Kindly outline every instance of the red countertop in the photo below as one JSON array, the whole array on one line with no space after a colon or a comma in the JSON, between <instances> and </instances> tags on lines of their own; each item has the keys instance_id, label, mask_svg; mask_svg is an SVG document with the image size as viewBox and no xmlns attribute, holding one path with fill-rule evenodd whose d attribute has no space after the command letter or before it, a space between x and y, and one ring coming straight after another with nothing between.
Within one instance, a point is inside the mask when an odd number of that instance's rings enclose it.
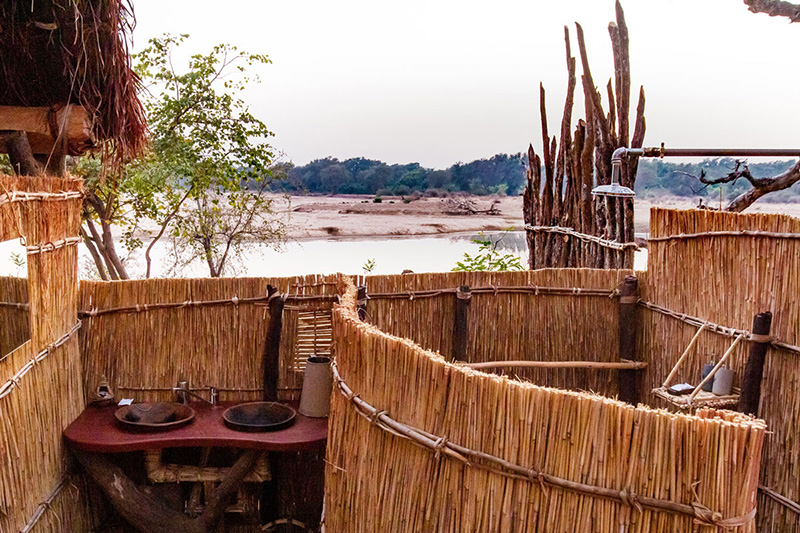
<instances>
[{"instance_id":1,"label":"red countertop","mask_svg":"<svg viewBox=\"0 0 800 533\"><path fill-rule=\"evenodd\" d=\"M174 447L229 447L275 451L298 451L324 448L327 437L328 418L308 418L298 412L294 424L288 428L273 432L251 433L232 430L225 425L222 416L224 410L237 403L224 402L214 407L200 402L192 402L191 406L195 412L194 421L177 429L155 432L137 432L123 428L113 415L118 405L103 407L88 407L65 429L63 434L70 447L84 451L110 453ZM298 402L286 402L297 410Z\"/></svg>"}]
</instances>

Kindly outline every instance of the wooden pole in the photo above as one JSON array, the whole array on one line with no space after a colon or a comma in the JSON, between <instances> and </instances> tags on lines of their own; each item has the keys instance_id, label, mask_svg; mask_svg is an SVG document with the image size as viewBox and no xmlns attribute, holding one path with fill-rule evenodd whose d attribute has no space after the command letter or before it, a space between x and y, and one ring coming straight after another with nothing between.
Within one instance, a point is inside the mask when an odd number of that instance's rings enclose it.
<instances>
[{"instance_id":1,"label":"wooden pole","mask_svg":"<svg viewBox=\"0 0 800 533\"><path fill-rule=\"evenodd\" d=\"M367 312L366 313L367 301L367 289L365 285L357 287L357 311L359 320L364 321L366 320Z\"/></svg>"},{"instance_id":2,"label":"wooden pole","mask_svg":"<svg viewBox=\"0 0 800 533\"><path fill-rule=\"evenodd\" d=\"M267 290L268 296L269 318L264 356L263 369L263 399L266 401L278 401L277 393L279 372L279 357L281 338L282 320L282 316L284 305L284 299L275 287L268 285Z\"/></svg>"},{"instance_id":3,"label":"wooden pole","mask_svg":"<svg viewBox=\"0 0 800 533\"><path fill-rule=\"evenodd\" d=\"M769 346L769 336L771 327L772 315L770 311L757 314L754 318L749 355L742 379L741 393L737 411L757 416L760 400L762 379L766 353Z\"/></svg>"},{"instance_id":4,"label":"wooden pole","mask_svg":"<svg viewBox=\"0 0 800 533\"><path fill-rule=\"evenodd\" d=\"M452 359L456 361L469 362L466 355L468 328L468 309L471 299L471 292L469 286L461 285L456 292L455 314L453 336L453 355Z\"/></svg>"},{"instance_id":5,"label":"wooden pole","mask_svg":"<svg viewBox=\"0 0 800 533\"><path fill-rule=\"evenodd\" d=\"M466 363L462 366L465 366L476 369L494 368L515 367L538 368L569 368L592 369L621 370L629 370L644 369L648 367L647 362L635 361L604 362L596 361L519 361L494 361L475 363Z\"/></svg>"},{"instance_id":6,"label":"wooden pole","mask_svg":"<svg viewBox=\"0 0 800 533\"><path fill-rule=\"evenodd\" d=\"M619 354L620 359L632 361L637 361L636 346L637 318L638 283L636 276L626 276L622 284L620 291L618 324ZM639 404L639 385L638 373L634 370L621 370L618 375L618 399L634 405Z\"/></svg>"}]
</instances>

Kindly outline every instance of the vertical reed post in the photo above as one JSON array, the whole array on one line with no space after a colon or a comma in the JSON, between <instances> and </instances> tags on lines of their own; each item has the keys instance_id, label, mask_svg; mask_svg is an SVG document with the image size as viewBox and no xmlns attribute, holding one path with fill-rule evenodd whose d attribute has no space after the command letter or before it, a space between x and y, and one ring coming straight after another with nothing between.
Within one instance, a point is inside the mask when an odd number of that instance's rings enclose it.
<instances>
[{"instance_id":1,"label":"vertical reed post","mask_svg":"<svg viewBox=\"0 0 800 533\"><path fill-rule=\"evenodd\" d=\"M367 312L366 313L368 295L367 297L367 289L365 285L362 285L357 288L357 312L359 320L364 321L366 320Z\"/></svg>"},{"instance_id":2,"label":"vertical reed post","mask_svg":"<svg viewBox=\"0 0 800 533\"><path fill-rule=\"evenodd\" d=\"M269 314L269 318L263 365L263 399L266 401L278 401L277 391L279 372L279 358L282 324L282 316L284 305L284 299L275 287L268 285L267 287Z\"/></svg>"},{"instance_id":3,"label":"vertical reed post","mask_svg":"<svg viewBox=\"0 0 800 533\"><path fill-rule=\"evenodd\" d=\"M754 318L749 355L742 379L741 393L737 411L757 416L760 400L762 379L766 353L769 346L769 336L772 318L771 312L758 313Z\"/></svg>"},{"instance_id":4,"label":"vertical reed post","mask_svg":"<svg viewBox=\"0 0 800 533\"><path fill-rule=\"evenodd\" d=\"M455 315L453 337L453 360L462 361L467 362L466 350L467 346L468 322L468 309L471 299L471 292L469 286L461 285L456 292L456 296Z\"/></svg>"},{"instance_id":5,"label":"vertical reed post","mask_svg":"<svg viewBox=\"0 0 800 533\"><path fill-rule=\"evenodd\" d=\"M636 347L637 313L638 287L638 279L634 276L625 276L620 291L618 321L619 355L620 359L637 360ZM639 402L638 370L621 370L618 374L618 396L619 400L635 405Z\"/></svg>"}]
</instances>

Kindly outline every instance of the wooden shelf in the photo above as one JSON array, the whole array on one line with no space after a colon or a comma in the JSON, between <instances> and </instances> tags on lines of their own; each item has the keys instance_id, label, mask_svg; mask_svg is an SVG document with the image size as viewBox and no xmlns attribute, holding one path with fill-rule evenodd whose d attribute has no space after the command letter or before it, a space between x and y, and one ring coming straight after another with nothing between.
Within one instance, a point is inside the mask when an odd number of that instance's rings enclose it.
<instances>
[{"instance_id":1,"label":"wooden shelf","mask_svg":"<svg viewBox=\"0 0 800 533\"><path fill-rule=\"evenodd\" d=\"M664 386L651 390L655 395L663 399L681 410L688 410L706 407L715 408L723 408L734 407L738 404L740 393L739 389L734 388L733 393L729 395L720 396L702 390L698 392L694 399L690 401L690 394L680 395L671 395Z\"/></svg>"}]
</instances>

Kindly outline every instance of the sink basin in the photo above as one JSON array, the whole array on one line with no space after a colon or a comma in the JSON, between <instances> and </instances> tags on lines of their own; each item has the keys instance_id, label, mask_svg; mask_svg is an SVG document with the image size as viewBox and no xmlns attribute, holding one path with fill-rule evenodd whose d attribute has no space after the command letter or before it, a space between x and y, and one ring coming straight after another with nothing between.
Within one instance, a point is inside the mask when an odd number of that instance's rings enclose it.
<instances>
[{"instance_id":1,"label":"sink basin","mask_svg":"<svg viewBox=\"0 0 800 533\"><path fill-rule=\"evenodd\" d=\"M194 411L191 407L178 403L159 402L155 403L140 403L128 405L115 410L115 417L125 428L141 431L163 431L180 427L190 422L196 416Z\"/></svg>"},{"instance_id":2,"label":"sink basin","mask_svg":"<svg viewBox=\"0 0 800 533\"><path fill-rule=\"evenodd\" d=\"M290 426L295 422L296 411L287 405L276 402L267 402L263 401L240 404L229 408L223 413L223 418L227 426L237 431L256 432L276 431Z\"/></svg>"}]
</instances>

